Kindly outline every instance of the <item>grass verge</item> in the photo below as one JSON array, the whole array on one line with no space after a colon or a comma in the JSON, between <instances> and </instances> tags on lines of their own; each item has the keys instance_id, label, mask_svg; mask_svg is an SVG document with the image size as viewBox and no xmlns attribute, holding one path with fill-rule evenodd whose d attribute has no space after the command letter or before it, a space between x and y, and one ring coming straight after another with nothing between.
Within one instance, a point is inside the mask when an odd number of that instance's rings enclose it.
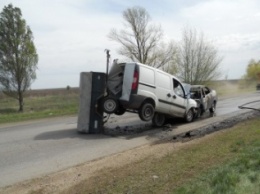
<instances>
[{"instance_id":1,"label":"grass verge","mask_svg":"<svg viewBox=\"0 0 260 194\"><path fill-rule=\"evenodd\" d=\"M0 124L5 123L15 122L29 120L33 119L48 118L57 116L70 115L76 114L78 110L79 95L76 93L67 91L62 94L39 96L32 96L24 98L24 112L19 114L18 110L18 104L17 100L9 97L1 98L0 101Z\"/></svg>"},{"instance_id":2,"label":"grass verge","mask_svg":"<svg viewBox=\"0 0 260 194\"><path fill-rule=\"evenodd\" d=\"M146 158L137 161L122 167L116 168L104 169L90 178L79 183L66 191L62 191L62 193L244 193L260 193L260 128L259 130L260 122L259 118L238 125L228 130L223 131L216 134L200 140L196 143L192 143L182 147L178 150L172 151L161 157L157 157L152 155Z\"/></svg>"}]
</instances>

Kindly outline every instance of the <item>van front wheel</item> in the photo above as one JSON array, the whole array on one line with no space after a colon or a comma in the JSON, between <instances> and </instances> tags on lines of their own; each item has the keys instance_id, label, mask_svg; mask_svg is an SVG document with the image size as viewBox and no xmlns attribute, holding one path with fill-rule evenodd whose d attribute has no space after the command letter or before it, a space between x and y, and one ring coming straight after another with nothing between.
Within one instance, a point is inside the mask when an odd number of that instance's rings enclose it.
<instances>
[{"instance_id":1,"label":"van front wheel","mask_svg":"<svg viewBox=\"0 0 260 194\"><path fill-rule=\"evenodd\" d=\"M144 121L148 121L152 120L152 119L154 115L154 106L150 103L144 103L140 108L138 112L140 119Z\"/></svg>"},{"instance_id":2,"label":"van front wheel","mask_svg":"<svg viewBox=\"0 0 260 194\"><path fill-rule=\"evenodd\" d=\"M165 115L160 113L155 113L153 118L152 121L153 125L156 127L162 127L164 125L165 121Z\"/></svg>"}]
</instances>

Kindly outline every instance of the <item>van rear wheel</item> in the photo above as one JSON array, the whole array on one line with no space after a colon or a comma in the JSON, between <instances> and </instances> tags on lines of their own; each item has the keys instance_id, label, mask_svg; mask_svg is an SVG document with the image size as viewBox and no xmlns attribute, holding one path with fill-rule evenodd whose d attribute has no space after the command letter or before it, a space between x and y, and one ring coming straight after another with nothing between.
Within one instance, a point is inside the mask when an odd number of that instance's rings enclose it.
<instances>
[{"instance_id":1,"label":"van rear wheel","mask_svg":"<svg viewBox=\"0 0 260 194\"><path fill-rule=\"evenodd\" d=\"M140 108L138 112L140 119L144 121L148 121L152 120L152 119L154 116L154 106L150 103L144 103Z\"/></svg>"},{"instance_id":2,"label":"van rear wheel","mask_svg":"<svg viewBox=\"0 0 260 194\"><path fill-rule=\"evenodd\" d=\"M164 125L165 121L165 115L160 113L155 113L153 118L152 121L153 125L156 127L162 127Z\"/></svg>"},{"instance_id":3,"label":"van rear wheel","mask_svg":"<svg viewBox=\"0 0 260 194\"><path fill-rule=\"evenodd\" d=\"M103 99L102 103L103 109L105 113L110 114L114 113L118 108L118 101L115 99L111 97L107 97Z\"/></svg>"}]
</instances>

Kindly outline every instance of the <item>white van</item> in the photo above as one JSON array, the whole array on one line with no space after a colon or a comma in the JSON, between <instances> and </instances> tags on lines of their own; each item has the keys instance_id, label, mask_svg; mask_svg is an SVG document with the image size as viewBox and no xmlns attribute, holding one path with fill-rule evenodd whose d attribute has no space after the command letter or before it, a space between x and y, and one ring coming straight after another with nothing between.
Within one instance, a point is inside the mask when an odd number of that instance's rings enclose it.
<instances>
[{"instance_id":1,"label":"white van","mask_svg":"<svg viewBox=\"0 0 260 194\"><path fill-rule=\"evenodd\" d=\"M197 108L197 104L195 100L189 98L188 91L190 90L185 90L184 86L176 77L158 69L138 63L114 63L109 72L107 84L107 89L108 93L102 102L103 111L109 114L114 113L118 115L122 115L127 110L138 112L140 119L144 121L152 120L155 126L163 126L166 117L179 117L184 118L187 122L191 122L196 114Z\"/></svg>"}]
</instances>

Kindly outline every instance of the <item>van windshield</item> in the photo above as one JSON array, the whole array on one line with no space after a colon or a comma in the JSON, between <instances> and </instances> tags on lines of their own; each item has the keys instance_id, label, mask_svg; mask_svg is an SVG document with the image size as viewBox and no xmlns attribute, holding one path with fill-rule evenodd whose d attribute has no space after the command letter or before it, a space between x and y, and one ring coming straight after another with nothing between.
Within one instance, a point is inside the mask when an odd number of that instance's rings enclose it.
<instances>
[{"instance_id":1,"label":"van windshield","mask_svg":"<svg viewBox=\"0 0 260 194\"><path fill-rule=\"evenodd\" d=\"M186 83L181 84L183 85L185 91L185 95L188 96L190 96L191 85Z\"/></svg>"}]
</instances>

